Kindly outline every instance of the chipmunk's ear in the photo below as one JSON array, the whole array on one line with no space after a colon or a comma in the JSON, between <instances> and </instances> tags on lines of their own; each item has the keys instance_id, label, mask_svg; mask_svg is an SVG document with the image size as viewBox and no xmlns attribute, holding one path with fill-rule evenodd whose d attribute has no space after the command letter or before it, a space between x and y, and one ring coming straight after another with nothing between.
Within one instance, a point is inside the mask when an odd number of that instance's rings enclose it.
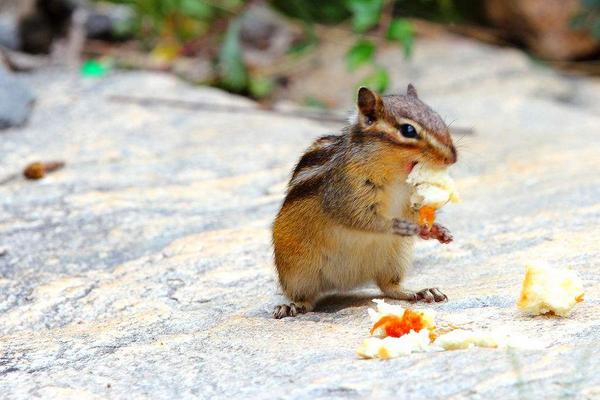
<instances>
[{"instance_id":1,"label":"chipmunk's ear","mask_svg":"<svg viewBox=\"0 0 600 400\"><path fill-rule=\"evenodd\" d=\"M377 115L378 115L382 105L382 101L378 94L365 87L360 87L358 94L358 100L357 102L358 108L361 114L372 119L376 119Z\"/></svg>"},{"instance_id":2,"label":"chipmunk's ear","mask_svg":"<svg viewBox=\"0 0 600 400\"><path fill-rule=\"evenodd\" d=\"M410 83L409 82L407 89L407 95L416 98L418 98L418 96L416 88Z\"/></svg>"}]
</instances>

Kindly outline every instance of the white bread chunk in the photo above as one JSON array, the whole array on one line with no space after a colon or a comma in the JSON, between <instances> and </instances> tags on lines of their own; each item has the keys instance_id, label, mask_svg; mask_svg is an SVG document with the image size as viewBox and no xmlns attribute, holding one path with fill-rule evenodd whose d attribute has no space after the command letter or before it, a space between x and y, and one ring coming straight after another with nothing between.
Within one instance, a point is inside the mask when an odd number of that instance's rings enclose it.
<instances>
[{"instance_id":1,"label":"white bread chunk","mask_svg":"<svg viewBox=\"0 0 600 400\"><path fill-rule=\"evenodd\" d=\"M423 163L417 163L408 176L406 182L414 187L414 192L411 196L411 205L414 209L418 209L424 206L428 206L436 209L440 208L449 201L455 203L460 201L460 199L454 181L448 173L447 169L434 169L429 167Z\"/></svg>"},{"instance_id":2,"label":"white bread chunk","mask_svg":"<svg viewBox=\"0 0 600 400\"><path fill-rule=\"evenodd\" d=\"M554 314L560 316L567 316L575 305L579 302L583 300L584 294L583 285L580 279L573 270L565 268L553 268L542 262L526 264L526 272L520 296L517 305L520 310L529 315Z\"/></svg>"},{"instance_id":3,"label":"white bread chunk","mask_svg":"<svg viewBox=\"0 0 600 400\"><path fill-rule=\"evenodd\" d=\"M376 303L376 309L369 308L368 313L370 318L373 323L377 323L382 318L386 316L391 315L402 318L406 309L399 305L389 304L382 299L374 299L373 302ZM419 310L413 310L421 316L424 327L428 329L433 329L435 326L435 320L436 314L434 310L428 309L423 309ZM385 336L382 328L378 328L373 333L374 336Z\"/></svg>"},{"instance_id":4,"label":"white bread chunk","mask_svg":"<svg viewBox=\"0 0 600 400\"><path fill-rule=\"evenodd\" d=\"M510 335L496 331L470 330L456 329L437 337L433 344L434 347L445 350L453 350L466 349L474 347L493 348L512 348L524 350L530 350L539 349L543 347L541 342L531 340L525 337L514 335Z\"/></svg>"},{"instance_id":5,"label":"white bread chunk","mask_svg":"<svg viewBox=\"0 0 600 400\"><path fill-rule=\"evenodd\" d=\"M424 352L432 350L430 340L430 331L427 329L423 329L418 332L413 331L400 337L384 337L386 338L371 337L364 340L357 350L357 354L362 358L375 358L386 359L409 355L415 352Z\"/></svg>"},{"instance_id":6,"label":"white bread chunk","mask_svg":"<svg viewBox=\"0 0 600 400\"><path fill-rule=\"evenodd\" d=\"M455 329L438 335L439 330L435 325L435 312L431 310L417 310L405 309L398 305L389 304L381 299L375 299L376 309L368 309L369 317L374 324L395 317L389 322L396 323L401 319L400 324L413 320L413 317L418 316L423 325L419 329L419 333L412 329L398 337L392 336L387 336L385 328L371 329L371 336L363 341L356 351L359 357L367 359L387 359L410 355L412 353L465 349L476 347L499 348L513 348L529 350L542 348L541 342L532 341L524 337L516 336L512 333L496 331ZM407 310L412 314L407 319L403 319Z\"/></svg>"},{"instance_id":7,"label":"white bread chunk","mask_svg":"<svg viewBox=\"0 0 600 400\"><path fill-rule=\"evenodd\" d=\"M440 336L435 340L434 345L442 348L445 350L449 350L466 349L472 347L482 347L493 348L502 347L504 343L501 337L490 332L465 330L461 329L456 329Z\"/></svg>"}]
</instances>

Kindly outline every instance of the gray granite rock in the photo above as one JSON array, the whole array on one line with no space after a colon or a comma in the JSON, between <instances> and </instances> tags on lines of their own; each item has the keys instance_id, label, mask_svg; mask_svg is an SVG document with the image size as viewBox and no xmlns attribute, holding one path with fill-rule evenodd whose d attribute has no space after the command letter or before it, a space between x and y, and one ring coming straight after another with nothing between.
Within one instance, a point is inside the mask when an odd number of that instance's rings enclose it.
<instances>
[{"instance_id":1,"label":"gray granite rock","mask_svg":"<svg viewBox=\"0 0 600 400\"><path fill-rule=\"evenodd\" d=\"M2 0L0 3L0 45L15 50L19 48L20 43L19 42L18 27L19 15L33 2L30 0Z\"/></svg>"},{"instance_id":2,"label":"gray granite rock","mask_svg":"<svg viewBox=\"0 0 600 400\"><path fill-rule=\"evenodd\" d=\"M0 68L0 129L22 126L28 120L34 101L34 97L32 93L23 83L1 67Z\"/></svg>"},{"instance_id":3,"label":"gray granite rock","mask_svg":"<svg viewBox=\"0 0 600 400\"><path fill-rule=\"evenodd\" d=\"M12 49L18 49L19 45L18 29L17 24L17 19L12 15L0 13L0 46L6 47Z\"/></svg>"},{"instance_id":4,"label":"gray granite rock","mask_svg":"<svg viewBox=\"0 0 600 400\"><path fill-rule=\"evenodd\" d=\"M467 327L505 328L545 342L543 350L510 353L490 348L414 355L385 362L358 360L354 350L368 333L367 307L378 292L373 286L325 298L314 312L294 319L273 320L269 312L280 299L271 258L270 225L282 199L284 184L300 152L315 137L333 130L314 122L257 111L251 114L118 103L109 99L114 95L155 96L252 108L253 102L212 89L190 87L165 74L117 73L102 79L84 79L59 70L42 70L25 80L39 95L39 103L26 128L4 132L0 144L0 245L5 251L0 257L0 397L8 399L53 398L127 399L134 398L265 398L538 399L592 399L600 397L599 356L600 230L600 114L593 110L528 90L481 90L476 82L458 91L422 95L448 118L476 127L476 135L457 138L461 161L453 168L464 203L447 207L440 219L453 231L456 241L447 247L423 241L417 245L415 263L407 283L411 287L439 286L451 297L448 303L432 305L442 320ZM536 257L575 268L585 282L587 296L569 318L523 317L514 306L523 274L523 262ZM540 88L550 74L557 85L572 85L570 80L528 66L525 56L514 54L510 60L486 47L490 62L524 65L518 79ZM63 159L67 166L39 181L26 181L17 176L26 163L35 160ZM442 80L444 71L433 68L421 80ZM513 77L498 73L497 80L509 86ZM477 51L478 43L462 44L464 51ZM461 77L445 76L449 87Z\"/></svg>"}]
</instances>

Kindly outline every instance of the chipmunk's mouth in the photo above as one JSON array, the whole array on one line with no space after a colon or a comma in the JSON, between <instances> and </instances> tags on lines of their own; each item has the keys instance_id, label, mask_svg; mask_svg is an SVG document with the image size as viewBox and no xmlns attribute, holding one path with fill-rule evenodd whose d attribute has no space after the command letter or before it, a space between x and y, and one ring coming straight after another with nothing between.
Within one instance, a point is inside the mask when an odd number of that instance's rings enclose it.
<instances>
[{"instance_id":1,"label":"chipmunk's mouth","mask_svg":"<svg viewBox=\"0 0 600 400\"><path fill-rule=\"evenodd\" d=\"M407 173L409 173L410 174L415 166L418 164L418 161L411 161L413 162L409 162L406 167Z\"/></svg>"}]
</instances>

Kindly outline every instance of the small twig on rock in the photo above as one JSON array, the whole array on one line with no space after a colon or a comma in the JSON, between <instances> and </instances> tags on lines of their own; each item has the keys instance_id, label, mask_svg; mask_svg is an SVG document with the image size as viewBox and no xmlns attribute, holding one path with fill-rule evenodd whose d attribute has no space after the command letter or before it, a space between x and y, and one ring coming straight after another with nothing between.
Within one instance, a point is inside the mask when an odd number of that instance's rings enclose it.
<instances>
[{"instance_id":1,"label":"small twig on rock","mask_svg":"<svg viewBox=\"0 0 600 400\"><path fill-rule=\"evenodd\" d=\"M347 117L334 112L302 109L292 111L269 108L263 108L248 106L226 105L197 101L159 98L155 97L141 97L118 95L108 96L109 101L146 106L161 106L193 110L201 109L211 111L229 113L240 113L253 114L257 112L266 112L289 118L297 118L315 120L321 122L325 122L343 124L347 122ZM451 134L466 135L474 134L474 129L465 127L451 127Z\"/></svg>"},{"instance_id":2,"label":"small twig on rock","mask_svg":"<svg viewBox=\"0 0 600 400\"><path fill-rule=\"evenodd\" d=\"M23 172L23 174L27 179L34 180L42 179L46 174L55 171L64 167L65 163L61 161L51 161L49 162L34 162L27 165Z\"/></svg>"},{"instance_id":3,"label":"small twig on rock","mask_svg":"<svg viewBox=\"0 0 600 400\"><path fill-rule=\"evenodd\" d=\"M0 185L2 185L10 182L16 179L21 175L19 174L14 173L4 177L3 179L0 179Z\"/></svg>"},{"instance_id":4,"label":"small twig on rock","mask_svg":"<svg viewBox=\"0 0 600 400\"><path fill-rule=\"evenodd\" d=\"M158 98L154 97L143 97L145 98L130 96L115 95L109 97L109 100L114 102L134 104L145 106L162 106L186 109L195 110L201 109L210 111L230 113L242 113L271 112L283 117L309 119L327 122L341 123L346 121L346 118L337 114L325 111L302 110L292 111L281 110L248 106L226 105L197 101Z\"/></svg>"}]
</instances>

